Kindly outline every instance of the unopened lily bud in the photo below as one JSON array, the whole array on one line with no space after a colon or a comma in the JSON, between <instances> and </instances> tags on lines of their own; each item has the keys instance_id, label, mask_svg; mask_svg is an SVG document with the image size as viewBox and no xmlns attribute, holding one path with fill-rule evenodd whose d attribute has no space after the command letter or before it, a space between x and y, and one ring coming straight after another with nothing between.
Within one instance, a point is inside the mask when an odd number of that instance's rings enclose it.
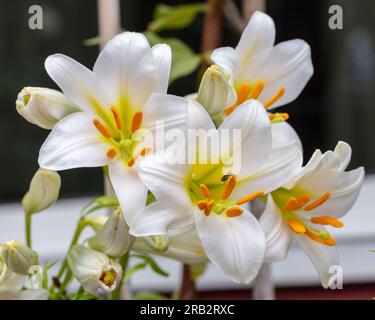
<instances>
[{"instance_id":1,"label":"unopened lily bud","mask_svg":"<svg viewBox=\"0 0 375 320\"><path fill-rule=\"evenodd\" d=\"M46 209L52 205L57 201L61 184L61 180L59 174L56 172L44 169L39 169L35 174L31 181L30 185L29 190L25 195L22 201L22 204L26 213L30 214L39 212Z\"/></svg>"},{"instance_id":2,"label":"unopened lily bud","mask_svg":"<svg viewBox=\"0 0 375 320\"><path fill-rule=\"evenodd\" d=\"M113 260L103 253L91 249L81 245L74 245L68 256L68 260L69 266L76 278L82 286L85 291L94 295L100 289L106 292L111 292L117 288L122 276L122 269L120 264L115 260Z\"/></svg>"},{"instance_id":3,"label":"unopened lily bud","mask_svg":"<svg viewBox=\"0 0 375 320\"><path fill-rule=\"evenodd\" d=\"M215 122L221 122L224 117L224 110L231 106L235 103L235 93L233 88L229 81L227 76L217 65L213 65L207 69L202 78L198 92L196 100L205 108L211 117Z\"/></svg>"},{"instance_id":4,"label":"unopened lily bud","mask_svg":"<svg viewBox=\"0 0 375 320\"><path fill-rule=\"evenodd\" d=\"M38 254L34 251L21 242L16 240L12 240L2 244L2 252L3 260L9 269L18 274L24 275L28 275L30 267L38 264Z\"/></svg>"},{"instance_id":5,"label":"unopened lily bud","mask_svg":"<svg viewBox=\"0 0 375 320\"><path fill-rule=\"evenodd\" d=\"M32 87L26 87L17 95L16 108L18 113L31 123L45 129L52 129L55 124L60 120L71 113L79 111L78 107L76 106L66 98L64 94L56 90L46 88Z\"/></svg>"},{"instance_id":6,"label":"unopened lily bud","mask_svg":"<svg viewBox=\"0 0 375 320\"><path fill-rule=\"evenodd\" d=\"M17 274L11 270L10 269L6 264L3 258L2 251L2 246L0 246L0 300L2 299L1 294L1 293L21 290L24 284L25 280L25 276L23 275Z\"/></svg>"},{"instance_id":7,"label":"unopened lily bud","mask_svg":"<svg viewBox=\"0 0 375 320\"><path fill-rule=\"evenodd\" d=\"M159 252L164 252L168 250L169 246L169 239L168 235L159 235L155 236L151 236L145 237L143 239L147 245L149 245L151 249L156 251Z\"/></svg>"},{"instance_id":8,"label":"unopened lily bud","mask_svg":"<svg viewBox=\"0 0 375 320\"><path fill-rule=\"evenodd\" d=\"M88 239L88 243L91 248L98 251L102 252L109 256L113 258L119 258L125 254L132 246L134 242L134 238L129 233L129 229L126 223L123 215L120 209L116 209L112 214L105 223L102 229L94 236Z\"/></svg>"}]
</instances>

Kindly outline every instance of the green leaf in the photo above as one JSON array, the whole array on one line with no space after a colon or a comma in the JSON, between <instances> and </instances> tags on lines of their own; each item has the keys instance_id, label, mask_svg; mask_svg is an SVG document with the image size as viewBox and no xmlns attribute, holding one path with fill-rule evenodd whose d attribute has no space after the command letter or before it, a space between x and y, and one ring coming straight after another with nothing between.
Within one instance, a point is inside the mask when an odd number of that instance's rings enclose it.
<instances>
[{"instance_id":1,"label":"green leaf","mask_svg":"<svg viewBox=\"0 0 375 320\"><path fill-rule=\"evenodd\" d=\"M128 281L133 275L135 273L138 271L145 269L147 267L147 263L145 261L144 263L140 263L133 266L127 269L124 276L123 283L129 282Z\"/></svg>"},{"instance_id":2,"label":"green leaf","mask_svg":"<svg viewBox=\"0 0 375 320\"><path fill-rule=\"evenodd\" d=\"M168 298L160 294L151 292L141 292L137 294L132 298L135 300L169 300Z\"/></svg>"},{"instance_id":3,"label":"green leaf","mask_svg":"<svg viewBox=\"0 0 375 320\"><path fill-rule=\"evenodd\" d=\"M161 37L155 33L151 32L144 32L145 35L148 39L151 45L162 43L168 44L171 48L172 52L172 64L170 76L170 83L181 77L186 76L194 72L198 67L200 63L201 59L201 55L196 53L188 46L182 41L176 38L165 38Z\"/></svg>"},{"instance_id":4,"label":"green leaf","mask_svg":"<svg viewBox=\"0 0 375 320\"><path fill-rule=\"evenodd\" d=\"M84 217L91 213L100 209L106 208L115 207L119 206L119 203L117 199L113 197L109 196L101 196L89 202L81 211L81 216Z\"/></svg>"},{"instance_id":5,"label":"green leaf","mask_svg":"<svg viewBox=\"0 0 375 320\"><path fill-rule=\"evenodd\" d=\"M155 273L157 273L162 276L167 277L169 276L169 273L161 268L155 261L152 257L145 254L133 254L132 257L135 257L144 260L146 264L148 264Z\"/></svg>"},{"instance_id":6,"label":"green leaf","mask_svg":"<svg viewBox=\"0 0 375 320\"><path fill-rule=\"evenodd\" d=\"M154 14L155 20L150 23L147 28L148 31L159 32L163 30L174 29L181 29L187 27L192 24L192 23L198 14L206 11L207 5L202 3L196 4L188 4L171 7L164 5L157 5Z\"/></svg>"}]
</instances>

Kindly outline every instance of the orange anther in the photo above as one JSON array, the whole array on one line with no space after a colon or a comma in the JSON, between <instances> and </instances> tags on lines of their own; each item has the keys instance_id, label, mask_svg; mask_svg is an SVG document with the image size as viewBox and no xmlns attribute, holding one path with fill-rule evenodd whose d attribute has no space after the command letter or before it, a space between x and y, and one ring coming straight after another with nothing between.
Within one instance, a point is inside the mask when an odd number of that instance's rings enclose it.
<instances>
[{"instance_id":1,"label":"orange anther","mask_svg":"<svg viewBox=\"0 0 375 320\"><path fill-rule=\"evenodd\" d=\"M281 87L277 93L270 99L264 104L265 109L267 109L279 100L285 93L285 88L283 87Z\"/></svg>"},{"instance_id":2,"label":"orange anther","mask_svg":"<svg viewBox=\"0 0 375 320\"><path fill-rule=\"evenodd\" d=\"M228 178L228 182L225 187L225 188L222 193L221 198L222 200L226 200L229 197L233 190L235 186L237 181L237 177L234 175L232 176L230 176L229 180Z\"/></svg>"},{"instance_id":3,"label":"orange anther","mask_svg":"<svg viewBox=\"0 0 375 320\"><path fill-rule=\"evenodd\" d=\"M96 128L105 138L109 139L111 138L111 134L107 128L99 121L101 120L95 119L94 118L93 123Z\"/></svg>"},{"instance_id":4,"label":"orange anther","mask_svg":"<svg viewBox=\"0 0 375 320\"><path fill-rule=\"evenodd\" d=\"M241 205L253 200L263 195L264 194L264 190L259 190L244 197L236 201L237 206L238 205Z\"/></svg>"},{"instance_id":5,"label":"orange anther","mask_svg":"<svg viewBox=\"0 0 375 320\"><path fill-rule=\"evenodd\" d=\"M121 130L122 128L122 126L120 116L118 109L114 106L112 108L111 106L111 111L115 120L116 125L117 129Z\"/></svg>"},{"instance_id":6,"label":"orange anther","mask_svg":"<svg viewBox=\"0 0 375 320\"><path fill-rule=\"evenodd\" d=\"M199 189L200 187L200 191L203 196L203 197L208 198L209 198L211 193L210 192L206 185L202 184L200 184Z\"/></svg>"},{"instance_id":7,"label":"orange anther","mask_svg":"<svg viewBox=\"0 0 375 320\"><path fill-rule=\"evenodd\" d=\"M289 218L288 217L287 222L289 226L295 233L302 234L306 232L306 228L303 223L302 223L298 220L293 218Z\"/></svg>"},{"instance_id":8,"label":"orange anther","mask_svg":"<svg viewBox=\"0 0 375 320\"><path fill-rule=\"evenodd\" d=\"M256 84L254 89L251 95L251 99L257 99L263 90L265 84L264 81L258 81Z\"/></svg>"},{"instance_id":9,"label":"orange anther","mask_svg":"<svg viewBox=\"0 0 375 320\"><path fill-rule=\"evenodd\" d=\"M308 205L303 209L306 211L310 211L320 206L326 201L327 201L330 196L330 194L329 192L325 192L320 198L316 200L312 203Z\"/></svg>"},{"instance_id":10,"label":"orange anther","mask_svg":"<svg viewBox=\"0 0 375 320\"><path fill-rule=\"evenodd\" d=\"M106 153L107 157L113 159L117 154L117 152L115 148L109 148L107 152Z\"/></svg>"},{"instance_id":11,"label":"orange anther","mask_svg":"<svg viewBox=\"0 0 375 320\"><path fill-rule=\"evenodd\" d=\"M228 218L231 218L239 216L243 213L243 209L240 207L234 207L230 208L226 210L226 214Z\"/></svg>"},{"instance_id":12,"label":"orange anther","mask_svg":"<svg viewBox=\"0 0 375 320\"><path fill-rule=\"evenodd\" d=\"M312 217L310 220L312 223L322 225L329 225L336 228L341 228L344 226L342 222L335 218L331 216L323 216L319 217Z\"/></svg>"},{"instance_id":13,"label":"orange anther","mask_svg":"<svg viewBox=\"0 0 375 320\"><path fill-rule=\"evenodd\" d=\"M141 126L143 118L143 112L140 111L135 113L132 119L132 123L131 128L132 133L136 132Z\"/></svg>"}]
</instances>

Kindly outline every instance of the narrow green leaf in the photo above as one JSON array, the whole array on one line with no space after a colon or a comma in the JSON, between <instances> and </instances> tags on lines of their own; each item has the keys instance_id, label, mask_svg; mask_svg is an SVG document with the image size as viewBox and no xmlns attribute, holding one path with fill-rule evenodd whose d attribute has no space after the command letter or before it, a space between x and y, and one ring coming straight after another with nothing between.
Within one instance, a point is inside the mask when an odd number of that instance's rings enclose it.
<instances>
[{"instance_id":1,"label":"narrow green leaf","mask_svg":"<svg viewBox=\"0 0 375 320\"><path fill-rule=\"evenodd\" d=\"M135 254L131 256L144 260L146 264L148 264L154 272L159 274L160 275L167 277L169 276L169 273L161 268L155 261L152 257L145 254Z\"/></svg>"},{"instance_id":2,"label":"narrow green leaf","mask_svg":"<svg viewBox=\"0 0 375 320\"><path fill-rule=\"evenodd\" d=\"M115 207L119 206L119 203L117 199L113 197L109 196L101 196L89 202L81 211L81 216L84 217L93 212L104 208L108 208Z\"/></svg>"},{"instance_id":3,"label":"narrow green leaf","mask_svg":"<svg viewBox=\"0 0 375 320\"><path fill-rule=\"evenodd\" d=\"M140 263L133 266L127 269L125 273L123 283L129 282L128 281L133 275L135 273L138 271L145 269L147 267L147 263L145 261L144 263Z\"/></svg>"}]
</instances>

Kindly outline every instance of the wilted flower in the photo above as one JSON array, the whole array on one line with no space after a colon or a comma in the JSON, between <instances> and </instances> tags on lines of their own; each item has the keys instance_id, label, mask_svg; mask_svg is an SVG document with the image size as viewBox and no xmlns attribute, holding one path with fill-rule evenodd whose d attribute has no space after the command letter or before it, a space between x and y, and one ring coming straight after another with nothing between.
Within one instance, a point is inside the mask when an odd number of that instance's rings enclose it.
<instances>
[{"instance_id":1,"label":"wilted flower","mask_svg":"<svg viewBox=\"0 0 375 320\"><path fill-rule=\"evenodd\" d=\"M122 276L122 269L120 264L115 260L110 259L108 256L100 252L93 250L82 245L74 245L68 256L68 260L69 266L77 280L78 280L86 292L93 294L96 294L99 288L107 292L112 292L118 285Z\"/></svg>"},{"instance_id":2,"label":"wilted flower","mask_svg":"<svg viewBox=\"0 0 375 320\"><path fill-rule=\"evenodd\" d=\"M31 249L21 242L17 240L12 240L2 244L2 252L3 260L9 269L18 274L24 275L28 275L30 267L38 264L38 255L35 251Z\"/></svg>"},{"instance_id":3,"label":"wilted flower","mask_svg":"<svg viewBox=\"0 0 375 320\"><path fill-rule=\"evenodd\" d=\"M135 239L130 235L128 231L128 227L126 223L123 215L120 209L116 209L105 223L103 227L95 236L91 237L88 241L89 246L93 249L104 253L109 256L113 258L119 258L125 254L131 247Z\"/></svg>"},{"instance_id":4,"label":"wilted flower","mask_svg":"<svg viewBox=\"0 0 375 320\"><path fill-rule=\"evenodd\" d=\"M45 129L52 129L57 122L66 116L74 112L78 111L78 108L71 102L59 91L47 88L33 87L24 87L17 96L16 107L18 113L31 123Z\"/></svg>"},{"instance_id":5,"label":"wilted flower","mask_svg":"<svg viewBox=\"0 0 375 320\"><path fill-rule=\"evenodd\" d=\"M52 205L57 201L61 184L61 179L58 173L56 172L44 169L39 169L35 174L31 181L30 185L29 190L25 195L22 201L23 206L26 213L30 214L39 212L46 209Z\"/></svg>"}]
</instances>

